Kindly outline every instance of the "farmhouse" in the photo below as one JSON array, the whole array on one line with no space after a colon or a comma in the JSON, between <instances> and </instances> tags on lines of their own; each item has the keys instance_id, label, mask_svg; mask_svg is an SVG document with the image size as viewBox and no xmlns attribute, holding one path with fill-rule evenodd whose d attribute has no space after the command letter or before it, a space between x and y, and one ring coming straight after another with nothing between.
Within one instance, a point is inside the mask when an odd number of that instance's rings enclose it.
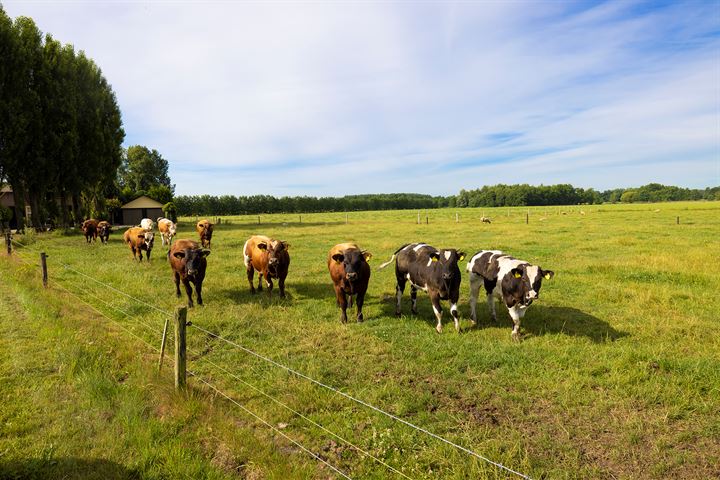
<instances>
[{"instance_id":1,"label":"farmhouse","mask_svg":"<svg viewBox=\"0 0 720 480\"><path fill-rule=\"evenodd\" d=\"M139 225L142 218L149 218L153 220L163 216L162 204L148 197L143 195L129 202L121 207L119 218L114 219L114 224L131 225Z\"/></svg>"}]
</instances>

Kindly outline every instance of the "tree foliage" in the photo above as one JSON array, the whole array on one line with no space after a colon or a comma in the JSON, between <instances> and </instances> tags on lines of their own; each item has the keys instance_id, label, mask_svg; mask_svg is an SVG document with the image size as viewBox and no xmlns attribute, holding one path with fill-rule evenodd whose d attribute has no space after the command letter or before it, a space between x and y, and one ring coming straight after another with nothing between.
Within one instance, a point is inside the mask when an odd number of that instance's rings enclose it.
<instances>
[{"instance_id":1,"label":"tree foliage","mask_svg":"<svg viewBox=\"0 0 720 480\"><path fill-rule=\"evenodd\" d=\"M65 224L71 220L77 221L88 213L102 209L107 185L113 185L121 159L121 144L124 138L121 117L114 93L97 65L82 52L76 53L72 45L63 45L48 34L44 37L31 18L19 17L12 22L0 5L0 181L7 181L13 188L19 228L23 226L24 205L32 207L32 224L38 229L47 218L55 217ZM70 205L69 209L57 205Z\"/></svg>"},{"instance_id":2,"label":"tree foliage","mask_svg":"<svg viewBox=\"0 0 720 480\"><path fill-rule=\"evenodd\" d=\"M120 188L128 188L135 192L144 192L159 202L164 203L171 201L174 190L168 172L169 166L168 161L163 158L157 150L138 145L127 148L119 173ZM154 197L149 192L155 187L155 193L163 195L163 199ZM169 199L165 200L166 196L169 191ZM158 188L165 187L165 189Z\"/></svg>"}]
</instances>

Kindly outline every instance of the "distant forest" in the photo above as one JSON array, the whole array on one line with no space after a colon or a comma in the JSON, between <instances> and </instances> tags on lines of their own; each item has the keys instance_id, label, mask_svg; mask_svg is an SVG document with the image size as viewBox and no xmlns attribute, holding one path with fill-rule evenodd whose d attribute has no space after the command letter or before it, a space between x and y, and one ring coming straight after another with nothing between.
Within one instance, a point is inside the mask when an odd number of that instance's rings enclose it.
<instances>
[{"instance_id":1,"label":"distant forest","mask_svg":"<svg viewBox=\"0 0 720 480\"><path fill-rule=\"evenodd\" d=\"M651 202L691 200L720 200L720 187L701 189L690 189L653 183L638 188L616 189L600 192L593 189L578 188L568 184L545 186L532 186L527 184L486 186L473 190L461 190L458 194L446 197L407 193L352 195L340 197L314 197L310 196L276 197L267 195L239 196L226 195L220 196L203 195L191 196L176 196L174 202L178 215L235 215L244 214L334 212L372 210L427 209L450 207L461 207L537 206L585 204Z\"/></svg>"}]
</instances>

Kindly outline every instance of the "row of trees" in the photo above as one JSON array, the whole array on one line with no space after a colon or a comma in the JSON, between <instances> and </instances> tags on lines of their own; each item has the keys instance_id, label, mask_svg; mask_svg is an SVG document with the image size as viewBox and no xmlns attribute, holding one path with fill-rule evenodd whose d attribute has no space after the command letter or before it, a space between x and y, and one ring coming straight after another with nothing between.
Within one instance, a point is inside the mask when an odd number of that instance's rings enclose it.
<instances>
[{"instance_id":1,"label":"row of trees","mask_svg":"<svg viewBox=\"0 0 720 480\"><path fill-rule=\"evenodd\" d=\"M48 218L56 218L66 224L103 209L103 202L112 192L122 157L121 145L124 138L120 111L113 91L98 66L81 51L77 53L72 45L62 44L49 34L43 35L31 18L19 17L12 21L0 5L0 183L7 182L12 186L19 228L24 226L25 204L32 208L32 225L38 228Z\"/></svg>"},{"instance_id":2,"label":"row of trees","mask_svg":"<svg viewBox=\"0 0 720 480\"><path fill-rule=\"evenodd\" d=\"M196 196L177 196L174 201L178 215L227 215L273 213L337 212L348 211L402 209L427 209L447 207L461 207L537 206L612 203L621 202L645 202L691 200L720 200L720 187L707 188L703 190L653 184L631 189L617 189L600 192L593 189L578 188L568 184L532 186L526 184L514 185L499 184L468 191L462 189L458 195L445 197L416 194L374 194L337 197L311 197L307 196L285 197L275 197L266 195L244 196L225 195L221 196L202 195Z\"/></svg>"},{"instance_id":3,"label":"row of trees","mask_svg":"<svg viewBox=\"0 0 720 480\"><path fill-rule=\"evenodd\" d=\"M396 194L378 194L356 195L340 197L315 197L307 196L285 197L276 197L267 195L239 196L226 195L220 196L201 195L197 196L177 196L174 201L178 215L228 215L270 213L292 213L373 210L408 209L427 209L447 206L447 198L418 194L400 193Z\"/></svg>"}]
</instances>

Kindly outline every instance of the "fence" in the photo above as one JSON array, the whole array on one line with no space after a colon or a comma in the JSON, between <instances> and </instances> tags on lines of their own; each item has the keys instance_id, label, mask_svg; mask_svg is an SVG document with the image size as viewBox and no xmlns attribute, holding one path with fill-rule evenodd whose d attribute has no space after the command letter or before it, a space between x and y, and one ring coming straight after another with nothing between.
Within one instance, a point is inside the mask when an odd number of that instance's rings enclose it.
<instances>
[{"instance_id":1,"label":"fence","mask_svg":"<svg viewBox=\"0 0 720 480\"><path fill-rule=\"evenodd\" d=\"M223 366L203 357L203 353L187 348L187 328L200 332L281 370L401 424L509 474L526 479L530 477L492 460L472 450L334 387L257 352L235 341L225 338L210 330L187 320L187 308L178 306L173 313L166 311L60 261L56 265L76 274L149 310L164 315L165 321L162 332L130 313L114 305L109 301L84 289L79 293L62 284L59 277L51 275L47 263L47 258L54 258L41 251L18 242L6 236L8 245L15 244L25 251L38 255L44 288L57 287L90 308L154 350L159 353L158 368L162 369L169 320L174 319L174 373L175 387L181 391L187 390L187 374L266 426L342 477L350 479L349 475L330 463L319 454L306 447L248 408L196 371L187 369L188 351L214 369L238 382L282 408L299 417L400 477L411 478L405 473L365 449L317 422L237 375ZM87 301L84 297L89 297L141 325L160 338L160 347L152 344ZM33 264L19 253L14 256L27 265ZM8 255L13 250L8 246Z\"/></svg>"}]
</instances>

